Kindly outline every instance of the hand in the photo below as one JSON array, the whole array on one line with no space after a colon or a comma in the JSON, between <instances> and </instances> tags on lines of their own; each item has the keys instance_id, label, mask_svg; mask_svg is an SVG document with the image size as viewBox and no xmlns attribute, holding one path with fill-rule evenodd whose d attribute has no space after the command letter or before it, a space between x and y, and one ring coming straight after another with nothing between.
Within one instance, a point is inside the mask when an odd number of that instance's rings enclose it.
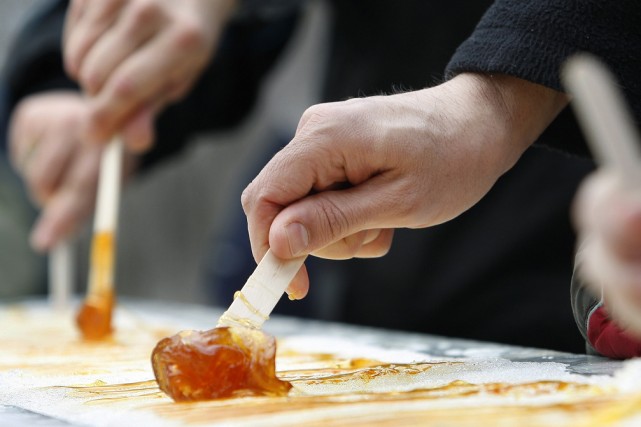
<instances>
[{"instance_id":1,"label":"hand","mask_svg":"<svg viewBox=\"0 0 641 427\"><path fill-rule=\"evenodd\" d=\"M64 58L67 72L78 81L91 99L86 133L89 139L96 142L106 142L128 122L143 111L155 113L171 102L178 100L191 88L215 49L220 34L232 10L235 0L102 0L98 1L72 0L65 25L64 38ZM149 148L151 140L139 141L127 148L139 153Z\"/></svg>"},{"instance_id":2,"label":"hand","mask_svg":"<svg viewBox=\"0 0 641 427\"><path fill-rule=\"evenodd\" d=\"M499 176L512 166L526 147L534 141L567 102L565 96L549 89L507 76L497 77L463 74L436 88L390 96L355 99L344 102L317 105L307 110L301 119L294 139L270 161L243 193L242 202L247 218L254 259L260 260L269 246L278 257L285 258L311 253L326 258L372 257L385 255L391 245L393 229L398 227L421 228L441 223L455 217L476 203L490 188ZM306 294L309 280L302 269L289 287L290 297L299 298Z\"/></svg>"},{"instance_id":3,"label":"hand","mask_svg":"<svg viewBox=\"0 0 641 427\"><path fill-rule=\"evenodd\" d=\"M579 190L573 209L573 215L582 243L581 248L577 255L579 268L578 273L587 285L590 286L595 295L603 297L609 313L621 327L641 337L641 192L626 187L618 175L610 171L599 170L586 179Z\"/></svg>"},{"instance_id":4,"label":"hand","mask_svg":"<svg viewBox=\"0 0 641 427\"><path fill-rule=\"evenodd\" d=\"M31 233L31 243L35 250L46 251L62 239L71 234L90 216L94 206L102 146L83 143L79 130L86 120L88 111L86 99L76 92L62 91L34 95L21 101L11 118L9 135L10 139L9 147L12 164L24 180L32 199L43 209ZM126 126L123 137L132 140L138 137L150 138L151 118L142 117ZM126 171L132 171L133 157L126 157Z\"/></svg>"}]
</instances>

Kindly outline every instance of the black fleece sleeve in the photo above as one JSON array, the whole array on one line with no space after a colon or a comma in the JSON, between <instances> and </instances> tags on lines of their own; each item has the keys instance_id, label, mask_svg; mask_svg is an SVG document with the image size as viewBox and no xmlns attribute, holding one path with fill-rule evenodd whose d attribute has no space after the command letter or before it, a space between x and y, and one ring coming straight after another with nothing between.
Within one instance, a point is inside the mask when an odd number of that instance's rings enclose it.
<instances>
[{"instance_id":1,"label":"black fleece sleeve","mask_svg":"<svg viewBox=\"0 0 641 427\"><path fill-rule=\"evenodd\" d=\"M462 72L502 73L525 79L561 91L559 71L562 64L571 54L580 51L590 52L602 58L615 72L637 117L641 117L641 35L641 3L637 0L497 0L487 11L472 34L457 50L447 68L447 75L451 77Z\"/></svg>"}]
</instances>

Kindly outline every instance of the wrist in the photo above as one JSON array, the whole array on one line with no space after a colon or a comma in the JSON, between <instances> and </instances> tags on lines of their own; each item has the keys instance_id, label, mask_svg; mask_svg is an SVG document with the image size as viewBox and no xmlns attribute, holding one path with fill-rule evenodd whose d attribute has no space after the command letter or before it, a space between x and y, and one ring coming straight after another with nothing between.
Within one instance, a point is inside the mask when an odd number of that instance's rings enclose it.
<instances>
[{"instance_id":1,"label":"wrist","mask_svg":"<svg viewBox=\"0 0 641 427\"><path fill-rule=\"evenodd\" d=\"M569 98L563 93L529 81L508 75L475 74L480 89L487 100L492 112L497 116L500 127L500 138L498 142L505 148L503 152L508 153L508 157L504 159L506 170L511 168L523 151L533 144L556 117L568 104Z\"/></svg>"},{"instance_id":2,"label":"wrist","mask_svg":"<svg viewBox=\"0 0 641 427\"><path fill-rule=\"evenodd\" d=\"M455 98L467 117L463 119L468 123L464 126L471 126L477 137L473 138L483 145L483 151L487 153L486 159L500 176L513 166L522 154L540 135L568 103L568 99L565 94L540 85L513 76L498 74L463 73L444 84L451 91L450 96Z\"/></svg>"}]
</instances>

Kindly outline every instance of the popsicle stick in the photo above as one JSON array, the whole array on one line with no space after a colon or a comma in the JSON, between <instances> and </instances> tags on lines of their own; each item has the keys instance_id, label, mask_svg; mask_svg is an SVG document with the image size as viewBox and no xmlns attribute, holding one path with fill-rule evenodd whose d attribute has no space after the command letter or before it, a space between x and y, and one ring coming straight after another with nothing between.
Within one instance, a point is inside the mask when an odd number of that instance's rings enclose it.
<instances>
[{"instance_id":1,"label":"popsicle stick","mask_svg":"<svg viewBox=\"0 0 641 427\"><path fill-rule=\"evenodd\" d=\"M57 244L52 250L49 255L49 300L53 309L57 311L63 311L68 308L72 291L72 287L75 280L75 265L73 253L73 243L70 238Z\"/></svg>"},{"instance_id":2,"label":"popsicle stick","mask_svg":"<svg viewBox=\"0 0 641 427\"><path fill-rule=\"evenodd\" d=\"M596 159L600 164L617 170L623 177L625 185L638 186L641 182L641 151L638 144L641 140L629 110L616 84L615 78L603 64L593 56L586 54L581 54L569 59L564 67L562 75L563 81L570 94L574 97L572 105L586 134L587 141Z\"/></svg>"},{"instance_id":3,"label":"popsicle stick","mask_svg":"<svg viewBox=\"0 0 641 427\"><path fill-rule=\"evenodd\" d=\"M115 137L106 147L102 155L100 172L97 195L96 212L94 219L94 233L99 232L112 232L117 229L118 213L119 206L121 181L123 144L120 138Z\"/></svg>"},{"instance_id":4,"label":"popsicle stick","mask_svg":"<svg viewBox=\"0 0 641 427\"><path fill-rule=\"evenodd\" d=\"M78 314L77 321L79 327L85 338L90 339L100 339L108 335L111 331L111 321L114 298L115 243L120 195L123 144L119 138L115 138L106 146L102 156L99 177L90 262L89 279L85 301Z\"/></svg>"},{"instance_id":5,"label":"popsicle stick","mask_svg":"<svg viewBox=\"0 0 641 427\"><path fill-rule=\"evenodd\" d=\"M96 209L94 220L94 233L92 243L92 253L90 269L90 278L88 292L92 296L113 292L113 276L115 260L115 235L117 228L122 166L122 142L119 138L115 138L106 146L102 156L97 196Z\"/></svg>"},{"instance_id":6,"label":"popsicle stick","mask_svg":"<svg viewBox=\"0 0 641 427\"><path fill-rule=\"evenodd\" d=\"M279 259L269 249L265 255L240 291L237 291L229 308L220 318L217 326L240 326L260 329L271 313L289 284L305 261L306 256L287 260Z\"/></svg>"}]
</instances>

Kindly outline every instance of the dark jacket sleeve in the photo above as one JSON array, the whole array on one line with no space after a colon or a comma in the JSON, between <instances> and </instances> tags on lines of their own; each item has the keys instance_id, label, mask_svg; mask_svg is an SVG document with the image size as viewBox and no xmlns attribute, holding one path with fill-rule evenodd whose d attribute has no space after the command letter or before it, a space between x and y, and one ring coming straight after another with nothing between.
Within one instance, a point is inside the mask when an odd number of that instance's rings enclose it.
<instances>
[{"instance_id":1,"label":"dark jacket sleeve","mask_svg":"<svg viewBox=\"0 0 641 427\"><path fill-rule=\"evenodd\" d=\"M149 166L180 151L192 135L202 132L228 129L239 124L248 115L256 101L263 80L276 61L294 30L298 19L299 9L289 8L276 16L269 19L258 16L235 20L228 25L222 37L216 54L189 95L182 101L166 109L156 123L156 142L152 151L145 155L142 165ZM9 114L18 102L26 96L42 91L66 88L77 89L77 85L65 74L62 63L61 36L68 1L56 1L48 4L27 23L14 42L9 62L5 66L3 79L8 85L6 98Z\"/></svg>"},{"instance_id":2,"label":"dark jacket sleeve","mask_svg":"<svg viewBox=\"0 0 641 427\"><path fill-rule=\"evenodd\" d=\"M447 76L452 76L462 72L502 73L518 77L562 91L559 72L562 64L570 55L579 51L590 52L604 60L616 74L637 117L641 117L641 82L639 78L641 67L641 3L637 0L545 0L528 1L516 0L497 0L487 11L472 34L457 50L447 68Z\"/></svg>"},{"instance_id":3,"label":"dark jacket sleeve","mask_svg":"<svg viewBox=\"0 0 641 427\"><path fill-rule=\"evenodd\" d=\"M67 2L63 1L50 1L33 15L25 24L19 32L11 45L3 71L2 76L7 86L7 107L10 112L21 99L31 94L48 90L73 88L77 90L77 86L64 72L62 63L61 38Z\"/></svg>"}]
</instances>

